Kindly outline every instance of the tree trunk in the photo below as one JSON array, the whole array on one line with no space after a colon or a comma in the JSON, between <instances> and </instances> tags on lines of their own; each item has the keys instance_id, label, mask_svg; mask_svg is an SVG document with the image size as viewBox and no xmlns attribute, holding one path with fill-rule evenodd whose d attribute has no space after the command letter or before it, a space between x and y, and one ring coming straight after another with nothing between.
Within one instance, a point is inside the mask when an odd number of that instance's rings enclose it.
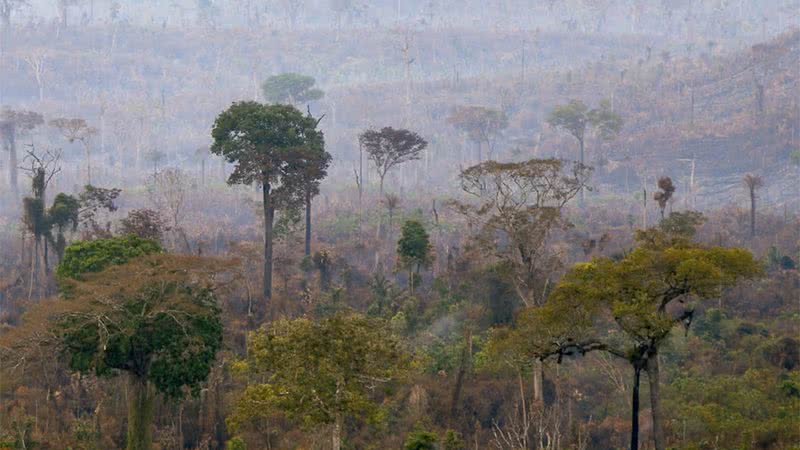
<instances>
[{"instance_id":1,"label":"tree trunk","mask_svg":"<svg viewBox=\"0 0 800 450\"><path fill-rule=\"evenodd\" d=\"M264 242L264 248L265 254L263 270L263 295L266 300L271 299L272 283L273 244L273 234L274 208L270 191L270 186L268 182L264 182L262 187L264 214L264 227L265 231Z\"/></svg>"},{"instance_id":2,"label":"tree trunk","mask_svg":"<svg viewBox=\"0 0 800 450\"><path fill-rule=\"evenodd\" d=\"M92 179L91 158L91 153L88 144L86 144L85 152L86 152L87 175L87 182L90 186L92 183Z\"/></svg>"},{"instance_id":3,"label":"tree trunk","mask_svg":"<svg viewBox=\"0 0 800 450\"><path fill-rule=\"evenodd\" d=\"M755 190L751 188L750 193L750 232L751 238L755 238L756 207L756 201Z\"/></svg>"},{"instance_id":4,"label":"tree trunk","mask_svg":"<svg viewBox=\"0 0 800 450\"><path fill-rule=\"evenodd\" d=\"M637 366L634 366L635 373L634 374L634 380L632 390L632 404L631 427L631 439L630 450L638 450L639 418L639 412L640 408L639 401L640 377L641 368Z\"/></svg>"},{"instance_id":5,"label":"tree trunk","mask_svg":"<svg viewBox=\"0 0 800 450\"><path fill-rule=\"evenodd\" d=\"M659 372L658 354L654 351L648 355L646 371L647 369L650 392L650 397L653 426L653 437L655 450L665 450L665 441L662 423L660 399Z\"/></svg>"},{"instance_id":6,"label":"tree trunk","mask_svg":"<svg viewBox=\"0 0 800 450\"><path fill-rule=\"evenodd\" d=\"M467 329L465 333L465 340L458 371L456 377L456 383L455 383L451 400L450 414L452 423L455 423L455 419L459 408L459 404L464 380L471 357L471 330Z\"/></svg>"},{"instance_id":7,"label":"tree trunk","mask_svg":"<svg viewBox=\"0 0 800 450\"><path fill-rule=\"evenodd\" d=\"M150 450L152 443L151 424L152 426L154 407L154 396L151 388L146 381L134 375L129 375L128 419L127 444L127 450Z\"/></svg>"},{"instance_id":8,"label":"tree trunk","mask_svg":"<svg viewBox=\"0 0 800 450\"><path fill-rule=\"evenodd\" d=\"M310 192L307 191L305 194L305 256L310 256L311 246L311 197Z\"/></svg>"},{"instance_id":9,"label":"tree trunk","mask_svg":"<svg viewBox=\"0 0 800 450\"><path fill-rule=\"evenodd\" d=\"M49 255L48 248L48 240L46 237L44 240L44 266L45 274L49 274L49 263L48 259Z\"/></svg>"},{"instance_id":10,"label":"tree trunk","mask_svg":"<svg viewBox=\"0 0 800 450\"><path fill-rule=\"evenodd\" d=\"M581 165L585 165L585 149L584 140L582 137L581 139L577 139L579 140L580 152L580 161ZM581 185L580 192L580 201L582 205L585 200L585 188Z\"/></svg>"},{"instance_id":11,"label":"tree trunk","mask_svg":"<svg viewBox=\"0 0 800 450\"><path fill-rule=\"evenodd\" d=\"M341 446L341 437L343 421L341 414L336 414L335 421L333 425L332 436L332 450L340 450Z\"/></svg>"},{"instance_id":12,"label":"tree trunk","mask_svg":"<svg viewBox=\"0 0 800 450\"><path fill-rule=\"evenodd\" d=\"M538 406L542 405L544 403L543 390L543 364L540 359L536 358L533 362L533 368L532 366L533 376L533 396L534 404Z\"/></svg>"}]
</instances>

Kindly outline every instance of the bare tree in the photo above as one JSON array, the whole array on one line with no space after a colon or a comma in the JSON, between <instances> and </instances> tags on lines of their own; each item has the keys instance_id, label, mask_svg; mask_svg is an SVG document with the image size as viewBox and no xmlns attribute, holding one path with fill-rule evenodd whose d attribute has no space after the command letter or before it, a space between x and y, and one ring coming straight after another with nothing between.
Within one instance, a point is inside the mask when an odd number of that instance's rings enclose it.
<instances>
[{"instance_id":1,"label":"bare tree","mask_svg":"<svg viewBox=\"0 0 800 450\"><path fill-rule=\"evenodd\" d=\"M46 49L33 49L26 55L23 58L26 63L29 67L35 79L38 89L38 98L40 102L44 100L44 91L47 73L47 63L48 55Z\"/></svg>"},{"instance_id":2,"label":"bare tree","mask_svg":"<svg viewBox=\"0 0 800 450\"><path fill-rule=\"evenodd\" d=\"M156 209L164 214L169 219L169 229L178 235L183 241L187 252L191 251L187 236L182 227L182 223L187 207L187 202L188 180L181 170L176 168L169 168L157 172L150 177L147 183L147 188L148 198Z\"/></svg>"},{"instance_id":3,"label":"bare tree","mask_svg":"<svg viewBox=\"0 0 800 450\"><path fill-rule=\"evenodd\" d=\"M509 267L512 283L521 301L527 306L539 306L543 304L550 283L549 274L559 265L560 257L547 246L552 232L569 224L562 216L562 210L569 201L577 195L585 185L591 170L579 163L574 163L570 170L565 170L563 162L555 159L533 159L518 163L501 163L493 161L486 161L463 171L460 176L462 190L474 198L472 202L451 201L450 205L465 217L476 232L473 244L491 259L505 263ZM534 362L534 399L542 401L542 362L538 360Z\"/></svg>"}]
</instances>

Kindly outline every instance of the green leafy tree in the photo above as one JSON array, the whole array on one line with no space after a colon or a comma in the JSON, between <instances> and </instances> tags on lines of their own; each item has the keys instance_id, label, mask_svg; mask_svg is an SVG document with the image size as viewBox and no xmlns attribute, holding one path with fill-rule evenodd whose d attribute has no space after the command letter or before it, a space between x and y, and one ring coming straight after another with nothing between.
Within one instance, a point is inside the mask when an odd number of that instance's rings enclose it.
<instances>
[{"instance_id":1,"label":"green leafy tree","mask_svg":"<svg viewBox=\"0 0 800 450\"><path fill-rule=\"evenodd\" d=\"M399 266L408 271L409 292L413 297L414 291L415 279L418 275L421 268L430 266L434 259L433 252L428 233L420 222L415 220L409 220L404 223L401 236L397 244L397 250Z\"/></svg>"},{"instance_id":2,"label":"green leafy tree","mask_svg":"<svg viewBox=\"0 0 800 450\"><path fill-rule=\"evenodd\" d=\"M294 105L298 105L314 101L321 99L324 95L323 91L314 87L316 82L313 77L294 73L286 73L269 77L262 85L262 89L265 99L270 103L278 103Z\"/></svg>"},{"instance_id":3,"label":"green leafy tree","mask_svg":"<svg viewBox=\"0 0 800 450\"><path fill-rule=\"evenodd\" d=\"M663 220L666 207L671 199L672 199L676 189L670 177L659 177L658 184L659 191L656 191L653 195L654 200L656 201L659 208L662 220Z\"/></svg>"},{"instance_id":4,"label":"green leafy tree","mask_svg":"<svg viewBox=\"0 0 800 450\"><path fill-rule=\"evenodd\" d=\"M407 437L402 450L436 450L436 445L437 437L434 433L426 431L412 431Z\"/></svg>"},{"instance_id":5,"label":"green leafy tree","mask_svg":"<svg viewBox=\"0 0 800 450\"><path fill-rule=\"evenodd\" d=\"M66 246L66 232L69 231L75 232L79 223L80 202L79 199L71 195L60 193L55 197L53 202L47 213L50 228L48 237L52 243L56 252L59 262L63 257Z\"/></svg>"},{"instance_id":6,"label":"green leafy tree","mask_svg":"<svg viewBox=\"0 0 800 450\"><path fill-rule=\"evenodd\" d=\"M58 340L58 347L71 370L83 373L93 372L99 376L117 376L124 371L128 379L128 421L127 450L149 450L152 445L152 427L155 395L161 394L168 398L179 399L188 393L196 395L209 373L222 342L222 324L212 282L213 274L218 271L218 261L208 258L154 254L131 260L121 265L111 265L101 272L93 273L87 272L77 273L81 279L63 278L60 282L65 293L53 330ZM75 253L70 245L66 254Z\"/></svg>"},{"instance_id":7,"label":"green leafy tree","mask_svg":"<svg viewBox=\"0 0 800 450\"><path fill-rule=\"evenodd\" d=\"M407 358L385 325L357 314L337 313L316 323L307 319L279 320L251 334L247 360L237 364L238 369L260 381L249 384L228 420L233 431L253 418L279 412L306 425L332 425L332 444L334 450L341 449L342 427L346 417L360 418L373 416L379 412L378 387L386 388L402 374Z\"/></svg>"},{"instance_id":8,"label":"green leafy tree","mask_svg":"<svg viewBox=\"0 0 800 450\"><path fill-rule=\"evenodd\" d=\"M291 167L289 171L292 176L291 182L295 184L298 199L305 207L305 256L309 256L311 252L311 244L312 224L311 209L312 199L319 194L321 181L327 176L327 171L332 159L331 155L321 146L309 146L298 149L293 155L289 163Z\"/></svg>"},{"instance_id":9,"label":"green leafy tree","mask_svg":"<svg viewBox=\"0 0 800 450\"><path fill-rule=\"evenodd\" d=\"M111 266L124 264L136 257L161 252L161 248L156 242L140 238L134 235L126 235L126 236L75 242L66 247L63 258L56 270L57 275L62 278L81 279L85 274L99 272Z\"/></svg>"},{"instance_id":10,"label":"green leafy tree","mask_svg":"<svg viewBox=\"0 0 800 450\"><path fill-rule=\"evenodd\" d=\"M521 313L516 339L526 343L527 350L540 359L555 357L560 361L562 357L597 350L603 350L628 361L634 370L631 449L638 448L639 380L642 371L647 371L653 422L655 447L659 450L665 449L660 389L659 351L675 327L681 325L688 328L692 321L697 303L720 296L721 289L742 279L756 276L760 271L759 265L748 251L738 248L708 247L691 241L685 236L667 234L660 230L652 229L637 233L638 247L621 259L596 258L592 262L576 264L561 280L542 309Z\"/></svg>"},{"instance_id":11,"label":"green leafy tree","mask_svg":"<svg viewBox=\"0 0 800 450\"><path fill-rule=\"evenodd\" d=\"M227 161L236 165L228 180L228 184L260 184L262 188L265 239L264 243L263 296L270 300L272 292L273 228L276 209L291 207L301 190L298 178L304 178L307 182L315 177L301 177L297 172L302 165L295 164L301 152L323 149L324 143L322 132L317 129L318 121L312 117L304 115L291 105L265 105L255 102L238 102L218 115L212 130L213 145L210 152L224 157ZM318 176L324 176L324 171L314 171Z\"/></svg>"},{"instance_id":12,"label":"green leafy tree","mask_svg":"<svg viewBox=\"0 0 800 450\"><path fill-rule=\"evenodd\" d=\"M579 144L580 156L579 162L585 165L585 144L587 127L597 128L600 139L605 140L613 139L621 130L623 123L622 118L612 110L609 102L604 100L598 107L590 110L581 100L571 100L566 104L555 107L547 117L547 121L550 126L564 131L575 137ZM584 194L582 189L580 198L583 199Z\"/></svg>"},{"instance_id":13,"label":"green leafy tree","mask_svg":"<svg viewBox=\"0 0 800 450\"><path fill-rule=\"evenodd\" d=\"M368 158L373 162L380 181L379 190L379 198L383 198L384 180L386 175L393 167L406 162L420 159L420 154L427 146L427 141L414 132L404 129L395 129L391 127L385 127L379 130L367 130L359 135L359 141L368 154Z\"/></svg>"}]
</instances>

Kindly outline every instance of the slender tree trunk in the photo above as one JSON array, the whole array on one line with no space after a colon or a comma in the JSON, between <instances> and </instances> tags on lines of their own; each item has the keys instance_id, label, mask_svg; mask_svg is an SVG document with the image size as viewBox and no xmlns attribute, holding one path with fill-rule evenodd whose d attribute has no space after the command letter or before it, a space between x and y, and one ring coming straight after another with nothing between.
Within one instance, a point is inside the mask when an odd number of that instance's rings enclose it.
<instances>
[{"instance_id":1,"label":"slender tree trunk","mask_svg":"<svg viewBox=\"0 0 800 450\"><path fill-rule=\"evenodd\" d=\"M577 139L579 140L580 152L580 161L581 165L585 165L585 147L584 140L582 137L581 139ZM581 185L580 192L580 201L582 205L585 200L585 188Z\"/></svg>"},{"instance_id":2,"label":"slender tree trunk","mask_svg":"<svg viewBox=\"0 0 800 450\"><path fill-rule=\"evenodd\" d=\"M750 189L750 232L751 238L755 238L756 228L755 230L756 214L756 198L754 189Z\"/></svg>"},{"instance_id":3,"label":"slender tree trunk","mask_svg":"<svg viewBox=\"0 0 800 450\"><path fill-rule=\"evenodd\" d=\"M307 191L305 194L305 256L310 256L311 246L311 194Z\"/></svg>"},{"instance_id":4,"label":"slender tree trunk","mask_svg":"<svg viewBox=\"0 0 800 450\"><path fill-rule=\"evenodd\" d=\"M44 266L45 274L49 273L49 263L48 258L49 254L48 249L48 240L46 237L44 240Z\"/></svg>"},{"instance_id":5,"label":"slender tree trunk","mask_svg":"<svg viewBox=\"0 0 800 450\"><path fill-rule=\"evenodd\" d=\"M665 440L663 428L660 399L659 372L658 354L654 351L648 355L646 371L647 369L650 392L650 397L653 426L653 437L655 450L665 450Z\"/></svg>"},{"instance_id":6,"label":"slender tree trunk","mask_svg":"<svg viewBox=\"0 0 800 450\"><path fill-rule=\"evenodd\" d=\"M521 403L522 407L522 421L524 430L523 439L523 448L528 448L528 414L527 403L526 403L524 386L522 370L518 371L518 385L520 396Z\"/></svg>"},{"instance_id":7,"label":"slender tree trunk","mask_svg":"<svg viewBox=\"0 0 800 450\"><path fill-rule=\"evenodd\" d=\"M265 229L264 244L265 257L263 271L263 297L267 300L271 299L272 283L273 244L273 234L274 208L270 191L270 186L268 182L264 182L262 187L264 214L264 227Z\"/></svg>"},{"instance_id":8,"label":"slender tree trunk","mask_svg":"<svg viewBox=\"0 0 800 450\"><path fill-rule=\"evenodd\" d=\"M146 381L134 375L129 375L128 419L127 444L127 450L150 450L152 443L151 425L152 425L154 409L154 396L151 388Z\"/></svg>"},{"instance_id":9,"label":"slender tree trunk","mask_svg":"<svg viewBox=\"0 0 800 450\"><path fill-rule=\"evenodd\" d=\"M91 154L90 149L86 143L85 151L86 155L87 173L87 182L90 186L92 183L92 177L91 158Z\"/></svg>"},{"instance_id":10,"label":"slender tree trunk","mask_svg":"<svg viewBox=\"0 0 800 450\"><path fill-rule=\"evenodd\" d=\"M634 365L634 379L632 391L632 404L631 427L631 439L630 450L638 450L639 419L639 414L640 406L639 402L640 398L639 392L640 388L640 379L641 367Z\"/></svg>"},{"instance_id":11,"label":"slender tree trunk","mask_svg":"<svg viewBox=\"0 0 800 450\"><path fill-rule=\"evenodd\" d=\"M539 406L544 403L543 392L543 365L542 361L537 358L533 361L532 373L533 379L533 396L534 404Z\"/></svg>"},{"instance_id":12,"label":"slender tree trunk","mask_svg":"<svg viewBox=\"0 0 800 450\"><path fill-rule=\"evenodd\" d=\"M333 425L332 436L332 450L340 450L341 446L341 437L343 422L343 418L341 414L337 414Z\"/></svg>"},{"instance_id":13,"label":"slender tree trunk","mask_svg":"<svg viewBox=\"0 0 800 450\"><path fill-rule=\"evenodd\" d=\"M451 405L450 409L451 421L455 422L456 415L458 411L463 384L464 379L466 375L467 369L470 363L471 355L471 329L468 328L465 333L464 339L465 337L464 347L462 351L461 359L458 370L451 400Z\"/></svg>"}]
</instances>

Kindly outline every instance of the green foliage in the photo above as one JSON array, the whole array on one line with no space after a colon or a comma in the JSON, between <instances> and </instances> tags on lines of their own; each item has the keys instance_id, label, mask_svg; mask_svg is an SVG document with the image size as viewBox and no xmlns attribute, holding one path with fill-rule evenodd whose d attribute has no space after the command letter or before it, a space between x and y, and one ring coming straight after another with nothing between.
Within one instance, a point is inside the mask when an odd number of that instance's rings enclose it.
<instances>
[{"instance_id":1,"label":"green foliage","mask_svg":"<svg viewBox=\"0 0 800 450\"><path fill-rule=\"evenodd\" d=\"M452 429L448 429L444 434L442 441L441 450L466 450L466 444L460 433Z\"/></svg>"},{"instance_id":2,"label":"green foliage","mask_svg":"<svg viewBox=\"0 0 800 450\"><path fill-rule=\"evenodd\" d=\"M412 431L407 437L402 450L436 450L436 443L437 439L436 434L426 431Z\"/></svg>"},{"instance_id":3,"label":"green foliage","mask_svg":"<svg viewBox=\"0 0 800 450\"><path fill-rule=\"evenodd\" d=\"M153 384L158 391L169 397L180 398L186 389L196 394L202 382L206 379L222 342L222 326L219 309L212 290L194 280L187 265L191 260L148 257L120 266L114 266L77 284L74 295L79 308L60 315L56 322L55 330L59 338L61 351L67 360L69 369L83 373L93 372L101 376L115 375L120 371L125 371L142 380Z\"/></svg>"},{"instance_id":4,"label":"green foliage","mask_svg":"<svg viewBox=\"0 0 800 450\"><path fill-rule=\"evenodd\" d=\"M659 228L669 235L682 236L689 238L694 237L698 227L702 225L706 220L702 213L698 211L686 211L682 212L672 212L665 218L660 221Z\"/></svg>"},{"instance_id":5,"label":"green foliage","mask_svg":"<svg viewBox=\"0 0 800 450\"><path fill-rule=\"evenodd\" d=\"M252 418L278 412L307 426L334 423L338 417L368 417L379 412L378 399L379 387L387 388L402 375L407 358L384 324L357 314L338 313L316 323L307 319L279 320L251 334L247 360L238 364L240 371L254 377L237 403L232 414L228 419L229 426L234 430Z\"/></svg>"},{"instance_id":6,"label":"green foliage","mask_svg":"<svg viewBox=\"0 0 800 450\"><path fill-rule=\"evenodd\" d=\"M295 151L306 146L321 148L323 144L323 134L316 129L317 121L311 117L303 115L298 109L290 105L265 105L250 101L236 102L216 117L212 132L213 143L210 151L237 165L228 180L228 184L270 183L273 187L285 177L291 176L289 163ZM287 186L281 190L290 190Z\"/></svg>"},{"instance_id":7,"label":"green foliage","mask_svg":"<svg viewBox=\"0 0 800 450\"><path fill-rule=\"evenodd\" d=\"M419 221L413 220L409 220L404 223L401 236L397 244L397 250L400 266L409 270L414 269L418 271L420 267L429 267L434 258L428 234L424 227Z\"/></svg>"},{"instance_id":8,"label":"green foliage","mask_svg":"<svg viewBox=\"0 0 800 450\"><path fill-rule=\"evenodd\" d=\"M721 289L739 280L756 276L760 273L760 266L748 251L738 248L706 247L689 241L682 236L670 237L662 231L652 229L638 234L639 246L619 260L596 258L592 262L575 264L562 278L543 307L524 310L517 319L517 328L507 339L513 339L505 347L525 349L528 354L539 357L562 356L595 349L609 349L627 341L634 348L648 348L656 350L677 324L689 324L694 314L694 302L715 298L721 294ZM618 354L631 353L618 348ZM611 319L618 328L610 326Z\"/></svg>"},{"instance_id":9,"label":"green foliage","mask_svg":"<svg viewBox=\"0 0 800 450\"><path fill-rule=\"evenodd\" d=\"M686 442L692 443L684 448L697 449L717 447L734 449L755 448L788 448L800 440L800 430L797 426L797 418L800 414L800 397L791 393L800 382L800 374L796 371L788 375L778 376L767 370L749 369L741 375L680 376L667 386L668 399L667 406L673 416L679 419L684 430Z\"/></svg>"},{"instance_id":10,"label":"green foliage","mask_svg":"<svg viewBox=\"0 0 800 450\"><path fill-rule=\"evenodd\" d=\"M587 124L589 123L588 113L589 109L582 101L572 99L565 105L560 105L554 108L548 116L547 121L550 126L561 129L569 133L579 140L583 140Z\"/></svg>"},{"instance_id":11,"label":"green foliage","mask_svg":"<svg viewBox=\"0 0 800 450\"><path fill-rule=\"evenodd\" d=\"M226 442L225 450L248 450L245 442L242 438L238 437L233 437Z\"/></svg>"},{"instance_id":12,"label":"green foliage","mask_svg":"<svg viewBox=\"0 0 800 450\"><path fill-rule=\"evenodd\" d=\"M112 265L124 264L133 258L162 251L161 247L154 241L144 239L131 235L88 241L77 241L66 247L63 259L57 268L56 272L59 277L63 278L80 279L83 274L98 272Z\"/></svg>"},{"instance_id":13,"label":"green foliage","mask_svg":"<svg viewBox=\"0 0 800 450\"><path fill-rule=\"evenodd\" d=\"M316 81L313 77L294 73L286 73L269 77L262 85L263 94L266 100L271 103L301 104L321 99L324 95L323 91L313 87Z\"/></svg>"},{"instance_id":14,"label":"green foliage","mask_svg":"<svg viewBox=\"0 0 800 450\"><path fill-rule=\"evenodd\" d=\"M553 127L564 130L583 143L585 138L585 133L588 126L593 126L598 130L600 138L604 140L609 140L615 137L621 129L623 124L622 118L611 109L610 101L603 100L597 108L590 110L582 101L573 99L566 104L555 107L547 117L547 123Z\"/></svg>"}]
</instances>

